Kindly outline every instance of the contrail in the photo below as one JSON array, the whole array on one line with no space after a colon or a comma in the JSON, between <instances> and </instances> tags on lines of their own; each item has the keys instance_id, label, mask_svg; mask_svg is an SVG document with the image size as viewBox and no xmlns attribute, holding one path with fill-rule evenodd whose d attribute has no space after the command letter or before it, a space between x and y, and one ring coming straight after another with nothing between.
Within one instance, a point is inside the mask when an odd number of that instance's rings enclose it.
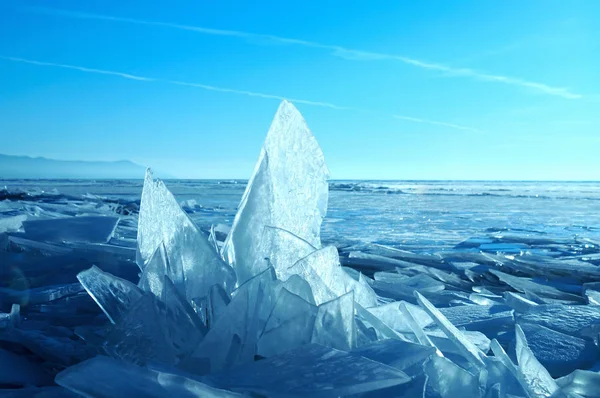
<instances>
[{"instance_id":1,"label":"contrail","mask_svg":"<svg viewBox=\"0 0 600 398\"><path fill-rule=\"evenodd\" d=\"M25 9L31 12L42 13L70 18L100 20L133 24L154 26L189 31L210 35L235 37L245 39L258 39L262 41L270 41L284 44L308 47L331 51L333 55L351 60L365 61L384 60L395 60L419 68L441 72L450 76L461 77L467 77L483 81L495 82L534 90L549 95L570 99L580 99L582 95L571 91L567 88L551 86L546 84L518 78L486 73L467 68L458 68L436 63L428 62L399 55L392 54L358 50L336 45L330 45L321 43L266 34L261 34L231 30L216 29L203 27L119 17L45 7L28 7Z\"/></svg>"},{"instance_id":2,"label":"contrail","mask_svg":"<svg viewBox=\"0 0 600 398\"><path fill-rule=\"evenodd\" d=\"M283 96L214 86L210 85L172 80L148 77L120 72L85 67L58 63L40 61L8 56L4 56L0 55L0 59L8 61L34 65L67 69L90 73L114 76L136 81L165 83L174 85L198 88L209 91L221 92L267 99L286 100L296 103L319 107L341 110L355 111L360 112L375 113L371 111L324 102L292 98ZM481 132L483 131L468 127L454 124L404 116L392 115L390 116L396 119L447 127L455 129L476 132Z\"/></svg>"}]
</instances>

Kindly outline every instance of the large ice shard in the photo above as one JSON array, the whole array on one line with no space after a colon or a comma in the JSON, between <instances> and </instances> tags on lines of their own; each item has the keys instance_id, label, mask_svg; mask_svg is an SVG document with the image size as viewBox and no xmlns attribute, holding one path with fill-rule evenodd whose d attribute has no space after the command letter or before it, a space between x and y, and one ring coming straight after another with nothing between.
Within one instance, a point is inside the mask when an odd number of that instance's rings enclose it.
<instances>
[{"instance_id":1,"label":"large ice shard","mask_svg":"<svg viewBox=\"0 0 600 398\"><path fill-rule=\"evenodd\" d=\"M224 257L235 269L241 284L267 267L260 248L264 230L266 226L282 228L303 239L316 248L320 248L320 226L326 212L328 197L328 182L329 172L325 164L323 154L318 144L301 115L291 103L282 101L268 133L253 174L248 183L232 226L223 248Z\"/></svg>"},{"instance_id":2,"label":"large ice shard","mask_svg":"<svg viewBox=\"0 0 600 398\"><path fill-rule=\"evenodd\" d=\"M213 284L222 284L227 291L231 291L235 285L235 274L231 268L223 262L208 240L182 209L175 198L161 180L154 181L152 173L148 168L145 178L140 207L137 240L138 245L137 256L138 265L143 269L148 263L160 245L164 244L168 263L171 268L170 274L182 274L185 282L185 294L188 300L206 296ZM180 288L176 280L172 281Z\"/></svg>"},{"instance_id":3,"label":"large ice shard","mask_svg":"<svg viewBox=\"0 0 600 398\"><path fill-rule=\"evenodd\" d=\"M316 250L314 246L308 242L292 233L281 228L266 226L263 232L263 238L259 244L261 253L264 258L269 260L270 265L274 267L278 279L286 281L294 272L293 265L300 260Z\"/></svg>"}]
</instances>

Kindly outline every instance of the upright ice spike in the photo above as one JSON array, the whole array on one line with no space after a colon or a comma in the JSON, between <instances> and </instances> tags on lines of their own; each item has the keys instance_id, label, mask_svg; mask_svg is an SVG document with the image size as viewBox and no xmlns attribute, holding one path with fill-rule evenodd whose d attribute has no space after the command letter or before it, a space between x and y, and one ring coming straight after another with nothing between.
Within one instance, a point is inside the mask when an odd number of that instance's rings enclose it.
<instances>
[{"instance_id":1,"label":"upright ice spike","mask_svg":"<svg viewBox=\"0 0 600 398\"><path fill-rule=\"evenodd\" d=\"M253 174L249 181L243 196L231 230L223 246L223 257L236 269L239 285L269 266L261 254L261 242L265 226L282 228L303 239L316 248L321 248L320 227L326 212L328 197L328 182L329 172L325 164L322 151L298 110L289 102L283 100L276 114L266 138Z\"/></svg>"},{"instance_id":2,"label":"upright ice spike","mask_svg":"<svg viewBox=\"0 0 600 398\"><path fill-rule=\"evenodd\" d=\"M154 181L152 173L149 168L146 173L140 208L137 242L138 242L137 257L138 265L143 269L148 263L157 248L163 243L167 259L167 263L170 268L167 272L179 290L190 300L207 295L211 286L215 284L221 284L228 292L232 291L235 285L235 275L231 267L224 263L214 248L182 209L175 198L161 180ZM179 283L178 279L183 279L183 283Z\"/></svg>"}]
</instances>

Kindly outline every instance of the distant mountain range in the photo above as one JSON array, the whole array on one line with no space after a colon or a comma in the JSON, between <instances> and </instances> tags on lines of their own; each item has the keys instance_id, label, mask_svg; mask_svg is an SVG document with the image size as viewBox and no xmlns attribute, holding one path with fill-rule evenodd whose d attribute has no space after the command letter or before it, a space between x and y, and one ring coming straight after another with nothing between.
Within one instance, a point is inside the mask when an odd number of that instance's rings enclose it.
<instances>
[{"instance_id":1,"label":"distant mountain range","mask_svg":"<svg viewBox=\"0 0 600 398\"><path fill-rule=\"evenodd\" d=\"M65 179L143 179L146 167L142 166L127 160L119 161L73 161L57 160L40 157L19 156L5 155L0 154L0 178L45 179L54 179L58 178Z\"/></svg>"}]
</instances>

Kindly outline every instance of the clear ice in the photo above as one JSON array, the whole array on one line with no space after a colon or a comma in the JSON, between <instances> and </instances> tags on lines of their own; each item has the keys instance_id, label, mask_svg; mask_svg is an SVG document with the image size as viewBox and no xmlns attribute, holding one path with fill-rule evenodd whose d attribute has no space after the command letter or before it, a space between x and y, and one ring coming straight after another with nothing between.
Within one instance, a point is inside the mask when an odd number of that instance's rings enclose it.
<instances>
[{"instance_id":1,"label":"clear ice","mask_svg":"<svg viewBox=\"0 0 600 398\"><path fill-rule=\"evenodd\" d=\"M265 227L275 227L283 229L297 236L316 248L321 248L320 227L327 210L329 172L325 163L323 153L299 111L289 102L283 100L277 112L267 135L253 174L250 179L242 199L231 230L224 244L223 253L228 262L234 267L240 284L268 267L260 250ZM274 241L275 246L285 243Z\"/></svg>"},{"instance_id":2,"label":"clear ice","mask_svg":"<svg viewBox=\"0 0 600 398\"><path fill-rule=\"evenodd\" d=\"M285 100L279 107L235 216L231 227L205 217L205 207L191 198L178 203L165 184L147 171L140 201L87 196L78 199L53 192L24 193L0 190L0 294L0 395L22 397L110 397L133 396L167 397L308 396L497 398L522 397L600 397L600 242L580 237L560 240L516 230L491 228L488 236L469 238L452 246L431 241L428 254L405 245L359 244L350 236L321 242L321 224L326 213L329 189L362 190L365 185L328 182L328 172L321 149L297 109Z\"/></svg>"}]
</instances>

